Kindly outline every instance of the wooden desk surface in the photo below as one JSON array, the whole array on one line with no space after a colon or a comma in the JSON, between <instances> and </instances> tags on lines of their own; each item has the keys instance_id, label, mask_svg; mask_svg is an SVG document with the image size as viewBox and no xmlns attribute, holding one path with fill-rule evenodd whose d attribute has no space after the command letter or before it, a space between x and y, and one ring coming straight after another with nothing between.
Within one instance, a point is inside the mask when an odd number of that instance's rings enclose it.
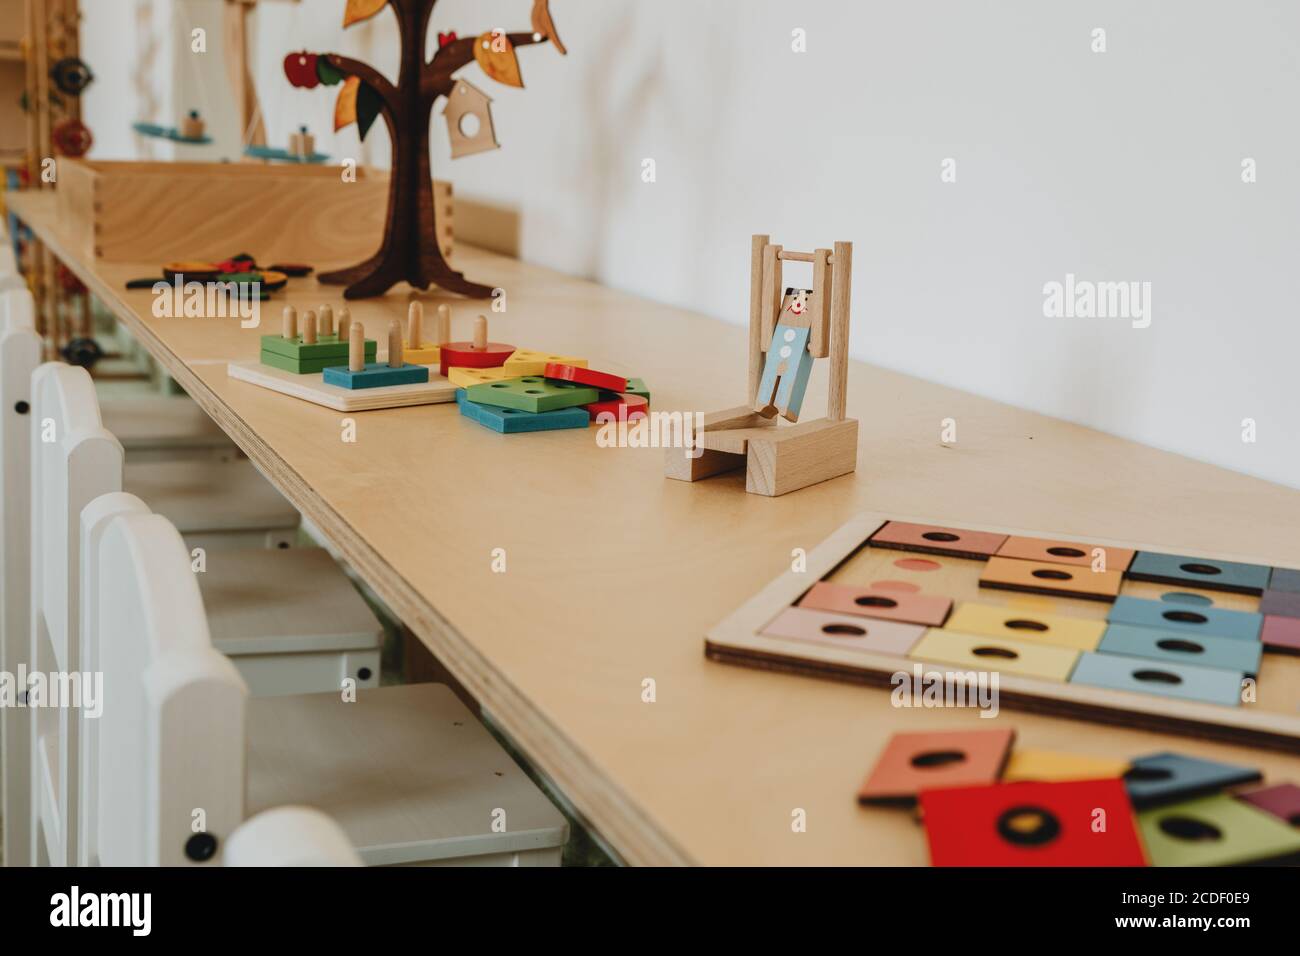
<instances>
[{"instance_id":1,"label":"wooden desk surface","mask_svg":"<svg viewBox=\"0 0 1300 956\"><path fill-rule=\"evenodd\" d=\"M68 254L51 193L7 196L9 205L125 323L189 393L323 532L628 862L732 864L924 864L924 833L908 812L857 807L855 789L891 732L985 725L972 711L894 709L884 691L751 670L705 661L702 634L787 567L794 547L811 548L854 513L865 510L1042 530L1053 535L1155 541L1175 550L1239 552L1264 561L1295 563L1300 544L1300 492L856 362L849 370L849 413L861 420L858 473L775 499L744 494L742 473L690 484L663 479L661 450L598 448L595 430L500 436L461 417L453 404L356 414L356 444L341 442L341 414L228 379L225 362L256 357L261 332L277 332L284 303L303 309L340 301L340 291L298 279L266 305L262 328L241 330L236 319L155 319L149 291L126 292L126 279L150 275L185 250L159 250L159 264L97 265ZM645 377L657 409L710 410L740 404L745 394L746 330L472 249L460 249L458 268L508 290L508 312L490 315L493 340L588 357L594 367ZM1169 749L1255 764L1272 780L1300 780L1300 760L1289 756L1003 710L997 721L1017 728L1021 744L1116 757ZM350 305L373 338L405 310L405 294ZM451 299L455 338L465 338L482 304ZM749 238L743 235L731 250L734 269L747 269ZM825 370L817 369L807 407L824 404ZM940 444L941 420L957 421L957 444ZM491 571L494 548L506 550L507 573ZM643 679L656 680L657 702L642 703ZM806 810L807 831L791 832L793 809ZM887 321L857 306L857 325Z\"/></svg>"}]
</instances>

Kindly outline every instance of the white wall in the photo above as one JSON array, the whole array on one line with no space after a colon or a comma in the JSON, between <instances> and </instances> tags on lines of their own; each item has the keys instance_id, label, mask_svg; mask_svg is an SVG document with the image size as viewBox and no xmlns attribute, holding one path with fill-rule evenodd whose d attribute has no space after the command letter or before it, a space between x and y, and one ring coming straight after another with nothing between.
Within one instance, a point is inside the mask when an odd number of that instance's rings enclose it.
<instances>
[{"instance_id":1,"label":"white wall","mask_svg":"<svg viewBox=\"0 0 1300 956\"><path fill-rule=\"evenodd\" d=\"M855 241L854 356L1300 488L1300 416L1294 411L1300 320L1289 285L1300 247L1298 182L1300 5L1288 1L1180 2L885 0L550 0L568 58L543 45L518 51L527 90L502 88L471 65L463 75L491 93L501 150L449 163L444 131L434 124L434 174L453 179L458 193L520 210L523 258L732 321L746 318L749 234L766 231L788 247L809 248L843 238ZM307 10L265 1L260 12L259 83L274 142L309 116L325 151L356 156L355 128L328 135L334 92L291 90L278 70L285 51L304 48L356 53L390 73L396 61L390 12L365 26L339 31L344 0L306 0ZM1043 286L1070 273L1096 281L1144 280L1152 284L1151 326L1137 330L1125 319L1044 318ZM528 29L528 0L442 0L433 30ZM1240 181L1245 156L1258 162L1258 183ZM791 31L807 30L807 53L791 52ZM1106 29L1107 53L1089 50L1095 27ZM369 144L374 159L387 152L379 123ZM940 163L953 157L958 181L941 183ZM657 182L641 182L642 159L656 160ZM1246 417L1257 421L1257 442L1241 441Z\"/></svg>"}]
</instances>

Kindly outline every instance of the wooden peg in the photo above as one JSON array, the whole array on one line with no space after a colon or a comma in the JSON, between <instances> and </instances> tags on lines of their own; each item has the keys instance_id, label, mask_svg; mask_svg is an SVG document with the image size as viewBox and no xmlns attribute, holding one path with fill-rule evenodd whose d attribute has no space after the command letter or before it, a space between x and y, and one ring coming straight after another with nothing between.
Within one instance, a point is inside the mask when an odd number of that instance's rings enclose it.
<instances>
[{"instance_id":1,"label":"wooden peg","mask_svg":"<svg viewBox=\"0 0 1300 956\"><path fill-rule=\"evenodd\" d=\"M350 311L345 304L339 308L336 318L337 332L340 341L349 335L352 322L350 315Z\"/></svg>"},{"instance_id":2,"label":"wooden peg","mask_svg":"<svg viewBox=\"0 0 1300 956\"><path fill-rule=\"evenodd\" d=\"M364 371L366 366L365 357L365 345L364 328L362 324L358 322L350 324L349 331L349 371L358 372ZM340 311L340 318L342 318L347 309Z\"/></svg>"},{"instance_id":3,"label":"wooden peg","mask_svg":"<svg viewBox=\"0 0 1300 956\"><path fill-rule=\"evenodd\" d=\"M400 320L394 319L390 322L388 334L388 367L393 368L401 368L403 364L403 347L402 332Z\"/></svg>"},{"instance_id":4,"label":"wooden peg","mask_svg":"<svg viewBox=\"0 0 1300 956\"><path fill-rule=\"evenodd\" d=\"M323 304L318 311L319 325L319 334L322 336L331 336L335 334L334 316L332 307L328 304Z\"/></svg>"},{"instance_id":5,"label":"wooden peg","mask_svg":"<svg viewBox=\"0 0 1300 956\"><path fill-rule=\"evenodd\" d=\"M477 350L481 350L486 349L488 340L487 319L485 315L479 315L474 319L473 340L473 347Z\"/></svg>"},{"instance_id":6,"label":"wooden peg","mask_svg":"<svg viewBox=\"0 0 1300 956\"><path fill-rule=\"evenodd\" d=\"M408 322L407 341L412 348L420 348L423 342L422 333L423 307L421 302L414 300L408 306Z\"/></svg>"},{"instance_id":7,"label":"wooden peg","mask_svg":"<svg viewBox=\"0 0 1300 956\"><path fill-rule=\"evenodd\" d=\"M304 313L303 320L303 328L302 341L304 345L316 344L317 340L317 314L313 311L309 310Z\"/></svg>"},{"instance_id":8,"label":"wooden peg","mask_svg":"<svg viewBox=\"0 0 1300 956\"><path fill-rule=\"evenodd\" d=\"M286 305L283 310L282 331L282 337L288 340L294 340L297 336L297 316L296 309L290 305Z\"/></svg>"},{"instance_id":9,"label":"wooden peg","mask_svg":"<svg viewBox=\"0 0 1300 956\"><path fill-rule=\"evenodd\" d=\"M436 310L436 326L437 340L436 344L440 346L450 342L450 337L451 315L449 306L445 304L439 304Z\"/></svg>"}]
</instances>

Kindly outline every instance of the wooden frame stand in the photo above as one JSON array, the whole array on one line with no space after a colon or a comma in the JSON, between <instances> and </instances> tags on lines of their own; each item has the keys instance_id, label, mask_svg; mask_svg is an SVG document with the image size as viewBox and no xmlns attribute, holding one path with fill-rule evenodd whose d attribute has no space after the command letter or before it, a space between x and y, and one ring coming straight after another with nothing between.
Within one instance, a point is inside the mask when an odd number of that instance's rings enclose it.
<instances>
[{"instance_id":1,"label":"wooden frame stand","mask_svg":"<svg viewBox=\"0 0 1300 956\"><path fill-rule=\"evenodd\" d=\"M746 471L746 492L776 497L856 470L858 422L845 416L851 292L852 243L836 242L833 250L819 249L809 253L784 250L765 234L752 237L749 344L749 391L756 403L705 414L702 431L694 435L698 448L667 448L665 455L665 477L691 482L744 467ZM808 359L830 358L830 379L826 417L778 427L776 419L756 410L765 362L781 312L783 294L782 261L812 262L814 287L807 301ZM787 418L797 418L797 408Z\"/></svg>"}]
</instances>

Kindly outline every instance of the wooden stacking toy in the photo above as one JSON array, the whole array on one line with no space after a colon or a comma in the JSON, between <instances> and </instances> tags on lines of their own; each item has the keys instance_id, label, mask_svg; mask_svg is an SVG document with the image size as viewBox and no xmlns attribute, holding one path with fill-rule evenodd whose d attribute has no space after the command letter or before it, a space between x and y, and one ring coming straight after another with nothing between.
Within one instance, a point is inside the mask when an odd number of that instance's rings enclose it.
<instances>
[{"instance_id":1,"label":"wooden stacking toy","mask_svg":"<svg viewBox=\"0 0 1300 956\"><path fill-rule=\"evenodd\" d=\"M333 328L333 312L330 306L322 305L319 314L309 310L304 313L301 334L299 330L298 313L290 304L283 311L281 335L262 335L260 357L262 364L300 375L322 372L325 368L348 360L348 343L337 336ZM367 359L373 361L376 353L376 344L373 340L364 342L364 353ZM346 308L340 311L340 322L346 315Z\"/></svg>"},{"instance_id":2,"label":"wooden stacking toy","mask_svg":"<svg viewBox=\"0 0 1300 956\"><path fill-rule=\"evenodd\" d=\"M488 325L486 316L480 315L475 318L473 337L472 341L449 342L441 346L440 363L440 373L446 377L451 368L473 368L480 369L501 367L515 350L515 346L488 341Z\"/></svg>"},{"instance_id":3,"label":"wooden stacking toy","mask_svg":"<svg viewBox=\"0 0 1300 956\"><path fill-rule=\"evenodd\" d=\"M397 385L428 383L430 370L424 365L406 365L403 356L403 335L400 321L395 319L390 322L388 337L388 357L386 363L372 362L366 360L363 328L360 323L352 323L348 344L347 366L326 367L323 374L325 383L349 389L358 389Z\"/></svg>"},{"instance_id":4,"label":"wooden stacking toy","mask_svg":"<svg viewBox=\"0 0 1300 956\"><path fill-rule=\"evenodd\" d=\"M428 342L423 337L423 304L413 298L408 307L408 319L407 332L403 345L403 358L406 363L430 366L437 365L441 366L441 347L448 342L450 335L450 309L446 304L440 304L436 309L437 322L434 342Z\"/></svg>"}]
</instances>

